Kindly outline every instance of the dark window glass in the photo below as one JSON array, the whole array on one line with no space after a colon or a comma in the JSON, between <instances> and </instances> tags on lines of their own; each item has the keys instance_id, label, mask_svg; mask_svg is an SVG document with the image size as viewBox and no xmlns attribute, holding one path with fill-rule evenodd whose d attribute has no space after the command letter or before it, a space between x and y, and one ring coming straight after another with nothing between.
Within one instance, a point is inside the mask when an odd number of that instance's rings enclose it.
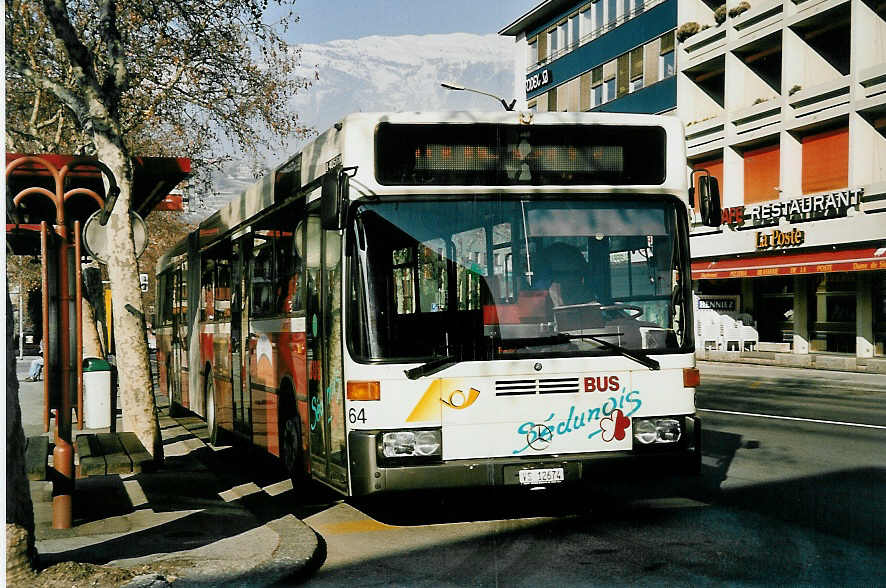
<instances>
[{"instance_id":1,"label":"dark window glass","mask_svg":"<svg viewBox=\"0 0 886 588\"><path fill-rule=\"evenodd\" d=\"M476 185L661 184L665 178L665 130L656 126L542 125L527 127L488 124L468 125L406 125L382 124L376 133L376 172L380 183L391 185Z\"/></svg>"}]
</instances>

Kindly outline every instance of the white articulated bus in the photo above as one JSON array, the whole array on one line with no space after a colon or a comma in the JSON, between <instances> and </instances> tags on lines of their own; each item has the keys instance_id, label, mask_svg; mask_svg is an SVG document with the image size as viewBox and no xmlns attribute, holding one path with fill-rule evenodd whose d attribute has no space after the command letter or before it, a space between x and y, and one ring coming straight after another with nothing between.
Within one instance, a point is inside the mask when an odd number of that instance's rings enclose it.
<instances>
[{"instance_id":1,"label":"white articulated bus","mask_svg":"<svg viewBox=\"0 0 886 588\"><path fill-rule=\"evenodd\" d=\"M223 434L253 443L280 457L295 478L310 476L350 495L427 488L560 484L601 477L613 467L647 476L654 465L675 473L691 473L700 467L700 427L693 398L699 374L695 368L690 285L687 175L682 123L671 117L604 113L452 112L444 113L360 113L345 118L205 222L158 263L158 339L161 379L175 407L206 417L214 441Z\"/></svg>"}]
</instances>

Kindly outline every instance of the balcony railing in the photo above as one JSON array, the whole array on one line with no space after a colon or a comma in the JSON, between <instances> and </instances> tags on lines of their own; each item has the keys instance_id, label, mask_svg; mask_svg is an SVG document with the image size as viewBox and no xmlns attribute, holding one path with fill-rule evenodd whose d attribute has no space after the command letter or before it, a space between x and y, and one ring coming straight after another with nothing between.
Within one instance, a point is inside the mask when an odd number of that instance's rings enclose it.
<instances>
[{"instance_id":1,"label":"balcony railing","mask_svg":"<svg viewBox=\"0 0 886 588\"><path fill-rule=\"evenodd\" d=\"M581 46L599 37L656 6L665 2L667 0L648 0L629 12L619 16L614 20L608 22L579 38L577 42L570 43L566 46L551 53L546 57L542 58L536 62L526 67L528 73L555 60Z\"/></svg>"}]
</instances>

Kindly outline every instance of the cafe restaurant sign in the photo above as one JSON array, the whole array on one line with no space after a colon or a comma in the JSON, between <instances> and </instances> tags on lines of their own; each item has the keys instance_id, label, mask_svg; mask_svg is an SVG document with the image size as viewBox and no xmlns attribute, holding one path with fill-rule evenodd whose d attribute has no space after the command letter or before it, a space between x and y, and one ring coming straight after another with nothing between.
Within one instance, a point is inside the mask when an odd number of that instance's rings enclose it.
<instances>
[{"instance_id":1,"label":"cafe restaurant sign","mask_svg":"<svg viewBox=\"0 0 886 588\"><path fill-rule=\"evenodd\" d=\"M787 200L778 200L746 206L726 208L722 209L722 223L735 228L743 227L747 224L753 227L772 225L777 224L780 219L796 221L814 220L843 217L850 208L858 208L864 188L857 188Z\"/></svg>"}]
</instances>

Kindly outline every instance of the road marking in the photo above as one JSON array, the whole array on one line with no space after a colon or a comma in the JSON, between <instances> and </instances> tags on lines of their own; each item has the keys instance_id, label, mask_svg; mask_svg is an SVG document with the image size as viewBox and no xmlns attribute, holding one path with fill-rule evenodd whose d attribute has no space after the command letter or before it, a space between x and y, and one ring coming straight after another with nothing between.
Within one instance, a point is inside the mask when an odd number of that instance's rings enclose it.
<instances>
[{"instance_id":1,"label":"road marking","mask_svg":"<svg viewBox=\"0 0 886 588\"><path fill-rule=\"evenodd\" d=\"M395 530L400 528L400 527L383 524L373 519L364 519L360 520L311 525L313 529L322 534L345 534Z\"/></svg>"},{"instance_id":2,"label":"road marking","mask_svg":"<svg viewBox=\"0 0 886 588\"><path fill-rule=\"evenodd\" d=\"M798 421L825 424L848 426L866 428L881 429L886 430L886 426L825 420L782 416L753 413L734 411L717 410L707 409L697 409L701 412L706 412L735 415L755 417L783 420Z\"/></svg>"}]
</instances>

